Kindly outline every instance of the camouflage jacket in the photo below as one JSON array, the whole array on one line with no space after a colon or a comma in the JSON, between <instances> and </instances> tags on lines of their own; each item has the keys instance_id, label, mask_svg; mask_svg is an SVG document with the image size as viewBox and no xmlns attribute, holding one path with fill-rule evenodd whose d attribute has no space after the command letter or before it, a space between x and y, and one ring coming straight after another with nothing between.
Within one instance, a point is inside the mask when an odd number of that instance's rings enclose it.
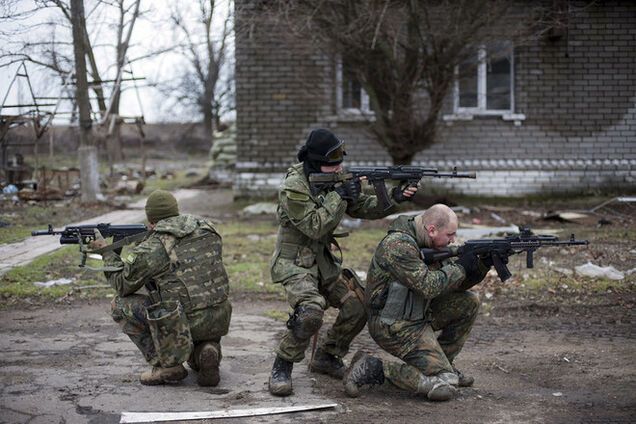
<instances>
[{"instance_id":1,"label":"camouflage jacket","mask_svg":"<svg viewBox=\"0 0 636 424\"><path fill-rule=\"evenodd\" d=\"M291 167L281 184L277 213L279 228L277 241L270 268L273 283L281 282L293 275L302 274L310 274L327 282L340 274L340 260L333 255L330 248L331 244L335 243L334 232L345 214L355 218L377 219L392 213L394 207L384 212L378 205L377 196L361 194L355 206L347 208L347 203L334 191L312 194L308 180L303 171L303 164L299 163Z\"/></svg>"},{"instance_id":2,"label":"camouflage jacket","mask_svg":"<svg viewBox=\"0 0 636 424\"><path fill-rule=\"evenodd\" d=\"M162 300L179 300L187 311L199 309L219 303L227 299L229 288L228 278L222 263L222 244L221 237L209 221L190 215L180 215L158 221L152 233L122 258L111 251L104 255L105 265L121 267L121 271L105 273L109 282L120 296L126 296L134 293L149 283L154 283L160 294Z\"/></svg>"},{"instance_id":3,"label":"camouflage jacket","mask_svg":"<svg viewBox=\"0 0 636 424\"><path fill-rule=\"evenodd\" d=\"M368 271L365 295L366 304L371 305L376 296L388 288L392 282L398 282L425 299L431 299L458 287L465 277L465 271L462 267L449 260L440 263L427 266L420 255L420 248L431 247L427 235L424 240L418 240L413 217L400 216L391 225L387 234L377 247Z\"/></svg>"}]
</instances>

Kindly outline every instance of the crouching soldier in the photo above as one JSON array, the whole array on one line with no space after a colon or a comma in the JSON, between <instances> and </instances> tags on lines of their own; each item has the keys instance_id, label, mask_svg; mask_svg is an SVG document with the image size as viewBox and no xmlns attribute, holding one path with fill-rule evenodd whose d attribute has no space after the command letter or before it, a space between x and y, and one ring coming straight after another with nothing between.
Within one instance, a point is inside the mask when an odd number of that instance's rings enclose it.
<instances>
[{"instance_id":1,"label":"crouching soldier","mask_svg":"<svg viewBox=\"0 0 636 424\"><path fill-rule=\"evenodd\" d=\"M320 344L310 365L310 371L326 374L341 380L346 368L341 358L346 354L353 339L366 325L366 313L362 302L363 294L354 272L342 268L334 232L346 213L350 216L371 219L386 216L394 210L383 211L379 206L377 196L362 194L359 180L350 180L336 187L316 191L310 187L309 176L315 173L342 173L345 152L343 142L330 131L323 129L318 129L311 132L305 144L300 150L297 157L300 162L289 169L279 191L278 220L280 224L276 246L271 265L272 281L283 285L288 301L294 312L287 323L287 330L278 346L269 382L270 394L286 397L292 393L292 383L291 376L293 365L303 359L311 337L317 333L322 324L324 310L330 306L340 309L334 325L328 330L326 337ZM399 202L410 199L417 191L417 187L408 187L402 192L394 192L394 201Z\"/></svg>"},{"instance_id":2,"label":"crouching soldier","mask_svg":"<svg viewBox=\"0 0 636 424\"><path fill-rule=\"evenodd\" d=\"M456 260L426 265L420 256L420 248L442 249L454 241L458 225L457 217L451 209L439 203L416 217L402 216L392 223L387 234L377 247L368 272L365 302L369 312L368 328L371 336L381 348L404 361L400 363L380 360L361 351L356 353L344 379L345 393L352 397L358 396L360 386L381 384L386 380L403 389L423 395L431 400L441 401L450 399L457 394L457 387L473 385L474 378L463 375L454 365L454 360L461 350L475 320L480 303L477 295L467 289L482 281L493 262L480 259L472 252L461 256Z\"/></svg>"},{"instance_id":3,"label":"crouching soldier","mask_svg":"<svg viewBox=\"0 0 636 424\"><path fill-rule=\"evenodd\" d=\"M221 357L221 337L227 334L232 310L228 297L229 287L228 278L222 262L222 240L212 224L205 219L190 215L180 215L176 199L168 191L156 190L148 197L145 208L150 230L145 239L122 258L111 250L103 253L106 277L118 295L112 300L112 317L136 345L152 368L140 375L140 382L145 385L155 385L178 382L188 375L183 363L187 361L191 369L197 372L197 383L202 386L216 386L220 381L219 368ZM91 248L103 248L108 244L99 236L91 244Z\"/></svg>"}]
</instances>

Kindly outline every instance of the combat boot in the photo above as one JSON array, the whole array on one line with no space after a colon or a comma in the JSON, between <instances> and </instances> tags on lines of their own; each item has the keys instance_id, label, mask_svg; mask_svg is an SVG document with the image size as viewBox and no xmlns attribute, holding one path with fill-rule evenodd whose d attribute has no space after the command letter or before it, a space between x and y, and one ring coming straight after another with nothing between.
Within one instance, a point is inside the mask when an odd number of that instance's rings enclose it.
<instances>
[{"instance_id":1,"label":"combat boot","mask_svg":"<svg viewBox=\"0 0 636 424\"><path fill-rule=\"evenodd\" d=\"M468 387L472 386L474 382L474 378L471 376L467 376L465 375L453 365L453 368L454 372L458 377L458 383L459 387Z\"/></svg>"},{"instance_id":2,"label":"combat boot","mask_svg":"<svg viewBox=\"0 0 636 424\"><path fill-rule=\"evenodd\" d=\"M165 368L154 366L151 370L144 372L140 375L140 382L144 385L156 385L176 383L186 378L188 373L186 369L181 364L176 366Z\"/></svg>"},{"instance_id":3,"label":"combat boot","mask_svg":"<svg viewBox=\"0 0 636 424\"><path fill-rule=\"evenodd\" d=\"M346 368L341 358L338 357L326 352L322 348L318 348L310 365L310 370L317 373L326 374L338 379L342 379L344 375Z\"/></svg>"},{"instance_id":4,"label":"combat boot","mask_svg":"<svg viewBox=\"0 0 636 424\"><path fill-rule=\"evenodd\" d=\"M354 356L348 369L346 370L343 381L345 392L349 397L359 397L359 388L364 385L370 385L383 384L385 380L382 362L380 359L373 357L362 351L358 351Z\"/></svg>"},{"instance_id":5,"label":"combat boot","mask_svg":"<svg viewBox=\"0 0 636 424\"><path fill-rule=\"evenodd\" d=\"M429 400L438 401L446 401L456 396L458 392L457 389L443 378L437 375L429 376L422 375L418 384L417 393L425 394Z\"/></svg>"},{"instance_id":6,"label":"combat boot","mask_svg":"<svg viewBox=\"0 0 636 424\"><path fill-rule=\"evenodd\" d=\"M195 348L195 359L198 373L197 376L197 383L201 386L218 386L220 379L219 367L221 354L219 350L215 344L210 342L203 342Z\"/></svg>"},{"instance_id":7,"label":"combat boot","mask_svg":"<svg viewBox=\"0 0 636 424\"><path fill-rule=\"evenodd\" d=\"M272 395L279 396L289 396L292 392L292 380L291 376L293 367L293 362L288 361L277 356L274 362L269 382L269 390Z\"/></svg>"}]
</instances>

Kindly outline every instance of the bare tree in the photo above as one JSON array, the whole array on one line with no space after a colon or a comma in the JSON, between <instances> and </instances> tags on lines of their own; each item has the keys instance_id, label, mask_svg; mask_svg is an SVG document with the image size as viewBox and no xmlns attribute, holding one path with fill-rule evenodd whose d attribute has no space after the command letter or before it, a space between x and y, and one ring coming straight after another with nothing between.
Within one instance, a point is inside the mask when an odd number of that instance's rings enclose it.
<instances>
[{"instance_id":1,"label":"bare tree","mask_svg":"<svg viewBox=\"0 0 636 424\"><path fill-rule=\"evenodd\" d=\"M441 110L452 89L458 67L475 57L475 47L499 40L518 42L532 37L546 27L537 27L538 10L532 10L528 18L518 14L511 19L515 4L507 0L434 1L418 0L320 0L282 0L264 5L273 15L291 28L291 33L306 40L311 37L325 53L340 55L368 95L374 119L370 123L371 130L396 164L409 164L416 154L435 142Z\"/></svg>"},{"instance_id":2,"label":"bare tree","mask_svg":"<svg viewBox=\"0 0 636 424\"><path fill-rule=\"evenodd\" d=\"M97 151L92 142L92 120L90 114L90 102L88 92L88 85L86 69L84 36L85 32L85 21L83 0L71 0L71 16L75 63L76 85L75 96L79 111L79 119L80 147L78 151L80 167L81 183L81 202L95 202L99 191L98 178L98 168Z\"/></svg>"},{"instance_id":3,"label":"bare tree","mask_svg":"<svg viewBox=\"0 0 636 424\"><path fill-rule=\"evenodd\" d=\"M218 127L221 116L232 94L231 80L233 71L228 66L228 53L230 38L232 34L232 1L198 0L193 9L189 9L182 3L176 4L171 10L170 19L180 39L178 43L178 51L187 61L187 66L178 70L180 76L175 83L165 85L176 101L187 107L194 107L202 116L206 138L211 141L213 133Z\"/></svg>"},{"instance_id":4,"label":"bare tree","mask_svg":"<svg viewBox=\"0 0 636 424\"><path fill-rule=\"evenodd\" d=\"M124 69L128 64L166 51L167 49L145 52L138 57L129 58L132 34L138 18L142 13L140 6L141 0L95 0L88 14L96 16L82 27L81 39L91 81L88 88L93 92L95 110L91 110L93 118L106 125L110 131L106 145L110 162L119 161L123 158L120 133L121 118L120 107ZM74 73L73 43L69 41L73 19L69 4L63 0L34 0L32 9L19 9L20 2L15 0L3 0L0 22L34 21L25 27L30 30L40 29L37 37L16 37L16 32L25 31L16 26L12 32L6 32L7 40L4 46L0 48L0 68L24 60L49 70L63 79ZM41 26L50 27L50 37L45 36ZM113 22L103 17L115 14L116 18ZM112 61L103 60L113 51Z\"/></svg>"}]
</instances>

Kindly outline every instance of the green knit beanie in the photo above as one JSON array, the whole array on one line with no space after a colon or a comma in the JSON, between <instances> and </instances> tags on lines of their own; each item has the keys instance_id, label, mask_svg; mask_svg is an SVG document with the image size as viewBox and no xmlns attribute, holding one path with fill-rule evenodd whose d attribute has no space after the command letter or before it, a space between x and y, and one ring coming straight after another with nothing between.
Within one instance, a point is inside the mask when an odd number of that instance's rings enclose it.
<instances>
[{"instance_id":1,"label":"green knit beanie","mask_svg":"<svg viewBox=\"0 0 636 424\"><path fill-rule=\"evenodd\" d=\"M170 192L163 190L156 190L151 193L146 202L145 209L148 222L155 223L163 219L179 215L179 211L177 202L174 196Z\"/></svg>"}]
</instances>

